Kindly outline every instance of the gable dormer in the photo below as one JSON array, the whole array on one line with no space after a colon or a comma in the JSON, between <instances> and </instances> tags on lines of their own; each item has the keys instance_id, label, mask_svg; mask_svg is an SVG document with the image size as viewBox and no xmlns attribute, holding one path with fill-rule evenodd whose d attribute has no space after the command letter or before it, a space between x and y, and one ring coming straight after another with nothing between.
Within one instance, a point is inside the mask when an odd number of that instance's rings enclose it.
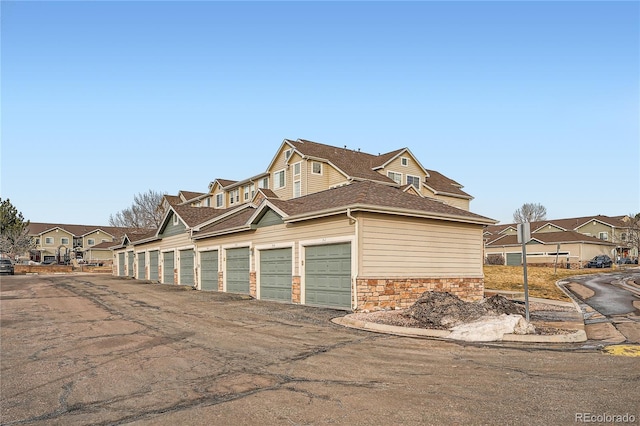
<instances>
[{"instance_id":1,"label":"gable dormer","mask_svg":"<svg viewBox=\"0 0 640 426\"><path fill-rule=\"evenodd\" d=\"M429 175L428 171L424 168L407 147L398 150L383 154L378 156L378 164L374 165L373 170L386 176L397 184L402 186L407 185L413 185L420 193L424 195L423 183Z\"/></svg>"}]
</instances>

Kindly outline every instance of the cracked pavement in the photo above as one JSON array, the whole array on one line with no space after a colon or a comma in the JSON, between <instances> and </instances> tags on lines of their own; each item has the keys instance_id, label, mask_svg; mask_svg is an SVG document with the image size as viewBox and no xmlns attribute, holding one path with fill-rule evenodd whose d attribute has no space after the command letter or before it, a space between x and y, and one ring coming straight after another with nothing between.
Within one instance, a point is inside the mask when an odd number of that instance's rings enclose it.
<instances>
[{"instance_id":1,"label":"cracked pavement","mask_svg":"<svg viewBox=\"0 0 640 426\"><path fill-rule=\"evenodd\" d=\"M341 311L259 301L239 295L194 291L187 287L152 284L102 275L4 276L0 282L1 424L6 425L81 425L318 424L394 424L507 423L548 424L573 423L577 413L631 414L640 419L635 391L640 377L638 359L611 355L570 345L485 345L383 335L345 328L331 323L329 319L346 314Z\"/></svg>"}]
</instances>

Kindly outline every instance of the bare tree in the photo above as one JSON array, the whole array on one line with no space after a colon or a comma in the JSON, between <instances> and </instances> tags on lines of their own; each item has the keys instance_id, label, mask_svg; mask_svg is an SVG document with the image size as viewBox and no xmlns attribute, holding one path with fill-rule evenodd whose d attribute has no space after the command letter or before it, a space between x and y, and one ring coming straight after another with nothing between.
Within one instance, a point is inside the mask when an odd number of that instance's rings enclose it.
<instances>
[{"instance_id":1,"label":"bare tree","mask_svg":"<svg viewBox=\"0 0 640 426\"><path fill-rule=\"evenodd\" d=\"M109 226L144 229L154 229L159 227L164 214L164 209L162 201L164 194L152 190L143 193L139 193L134 196L134 201L131 207L125 209L109 217Z\"/></svg>"},{"instance_id":2,"label":"bare tree","mask_svg":"<svg viewBox=\"0 0 640 426\"><path fill-rule=\"evenodd\" d=\"M528 223L547 219L546 218L546 208L542 205L538 203L525 203L522 207L516 210L513 215L513 219L515 223Z\"/></svg>"},{"instance_id":3,"label":"bare tree","mask_svg":"<svg viewBox=\"0 0 640 426\"><path fill-rule=\"evenodd\" d=\"M627 242L630 248L635 250L636 254L640 254L640 212L635 214L629 214L630 220L627 230Z\"/></svg>"}]
</instances>

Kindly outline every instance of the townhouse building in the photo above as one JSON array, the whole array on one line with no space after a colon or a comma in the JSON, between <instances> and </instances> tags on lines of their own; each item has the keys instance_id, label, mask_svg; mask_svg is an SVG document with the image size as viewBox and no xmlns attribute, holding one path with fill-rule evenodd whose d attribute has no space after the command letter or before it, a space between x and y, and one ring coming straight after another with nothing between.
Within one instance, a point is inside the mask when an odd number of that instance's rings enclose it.
<instances>
[{"instance_id":1,"label":"townhouse building","mask_svg":"<svg viewBox=\"0 0 640 426\"><path fill-rule=\"evenodd\" d=\"M301 139L284 139L264 172L242 180L216 179L209 183L207 192L180 191L178 195L164 196L165 215L160 228L145 235L127 235L113 248L114 274L161 283L192 286L200 290L242 293L261 299L359 311L408 307L426 290L448 291L468 300L477 300L483 297L483 228L497 222L469 211L471 196L463 191L462 185L438 172L424 167L407 147L378 155Z\"/></svg>"}]
</instances>

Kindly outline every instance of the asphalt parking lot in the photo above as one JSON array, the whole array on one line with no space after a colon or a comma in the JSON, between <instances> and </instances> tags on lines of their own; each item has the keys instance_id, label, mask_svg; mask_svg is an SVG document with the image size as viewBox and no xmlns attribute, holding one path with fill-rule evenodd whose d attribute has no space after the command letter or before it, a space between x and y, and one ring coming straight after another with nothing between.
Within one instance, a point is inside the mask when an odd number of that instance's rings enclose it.
<instances>
[{"instance_id":1,"label":"asphalt parking lot","mask_svg":"<svg viewBox=\"0 0 640 426\"><path fill-rule=\"evenodd\" d=\"M640 358L607 355L596 349L567 345L484 345L386 335L344 328L330 322L340 311L258 301L237 295L201 292L184 287L144 283L102 275L3 276L0 282L1 420L2 425L102 425L121 424L154 425L426 424L573 424L583 414L632 416L639 424L638 393Z\"/></svg>"}]
</instances>

